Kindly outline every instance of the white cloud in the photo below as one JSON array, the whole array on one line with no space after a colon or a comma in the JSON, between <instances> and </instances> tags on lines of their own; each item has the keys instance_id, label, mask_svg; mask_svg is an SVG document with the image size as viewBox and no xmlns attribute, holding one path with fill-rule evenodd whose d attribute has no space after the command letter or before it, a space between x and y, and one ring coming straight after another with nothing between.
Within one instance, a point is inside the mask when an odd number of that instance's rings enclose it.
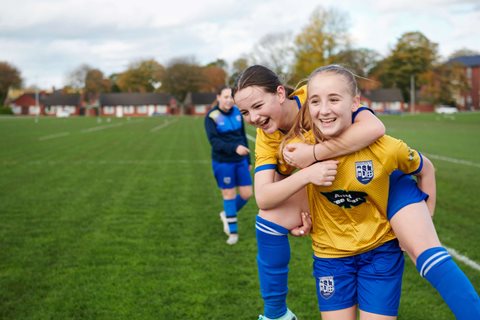
<instances>
[{"instance_id":1,"label":"white cloud","mask_svg":"<svg viewBox=\"0 0 480 320\"><path fill-rule=\"evenodd\" d=\"M432 41L439 44L440 53L444 56L464 47L480 51L479 31L480 5L477 0L405 0L401 1L357 0L334 1L300 0L295 2L284 0L245 1L227 0L138 0L134 1L114 0L18 0L2 3L0 19L0 60L6 60L19 68L27 83L41 82L42 86L62 86L66 75L81 64L86 63L101 70L107 74L124 70L128 64L141 58L153 58L164 64L174 57L193 56L201 63L207 63L219 58L231 61L251 51L253 46L263 36L269 33L291 31L295 36L306 25L313 9L320 4L326 7L334 7L347 14L352 22L350 31L356 47L372 48L385 55L402 34L409 31L420 31Z\"/></svg>"}]
</instances>

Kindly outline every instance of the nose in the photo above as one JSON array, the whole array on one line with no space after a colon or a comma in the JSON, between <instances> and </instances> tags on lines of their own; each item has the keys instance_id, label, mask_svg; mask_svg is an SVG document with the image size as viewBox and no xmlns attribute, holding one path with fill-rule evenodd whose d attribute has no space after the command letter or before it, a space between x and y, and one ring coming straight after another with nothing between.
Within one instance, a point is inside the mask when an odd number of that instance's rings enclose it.
<instances>
[{"instance_id":1,"label":"nose","mask_svg":"<svg viewBox=\"0 0 480 320\"><path fill-rule=\"evenodd\" d=\"M250 111L250 119L252 123L256 123L259 119L260 118L258 114L254 111L252 111L254 110Z\"/></svg>"}]
</instances>

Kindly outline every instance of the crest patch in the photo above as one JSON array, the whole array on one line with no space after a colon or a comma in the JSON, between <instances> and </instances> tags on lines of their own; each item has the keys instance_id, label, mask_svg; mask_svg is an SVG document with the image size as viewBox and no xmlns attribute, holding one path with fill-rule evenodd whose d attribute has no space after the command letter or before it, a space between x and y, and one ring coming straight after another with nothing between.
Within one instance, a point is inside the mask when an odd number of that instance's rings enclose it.
<instances>
[{"instance_id":1,"label":"crest patch","mask_svg":"<svg viewBox=\"0 0 480 320\"><path fill-rule=\"evenodd\" d=\"M320 277L318 280L320 281L318 283L320 295L325 299L327 300L333 296L335 291L334 278L333 276L328 276L324 277Z\"/></svg>"},{"instance_id":2,"label":"crest patch","mask_svg":"<svg viewBox=\"0 0 480 320\"><path fill-rule=\"evenodd\" d=\"M370 160L366 161L363 161L355 162L356 177L359 182L363 184L368 184L372 179L374 175L373 162Z\"/></svg>"}]
</instances>

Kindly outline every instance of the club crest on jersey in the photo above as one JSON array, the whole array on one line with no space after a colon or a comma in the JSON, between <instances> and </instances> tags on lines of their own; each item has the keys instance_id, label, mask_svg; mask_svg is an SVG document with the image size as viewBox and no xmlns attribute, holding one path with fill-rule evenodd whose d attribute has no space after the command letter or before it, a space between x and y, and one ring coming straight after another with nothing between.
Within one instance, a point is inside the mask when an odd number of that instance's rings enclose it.
<instances>
[{"instance_id":1,"label":"club crest on jersey","mask_svg":"<svg viewBox=\"0 0 480 320\"><path fill-rule=\"evenodd\" d=\"M334 277L332 276L328 276L324 277L320 277L318 283L320 295L326 300L332 297L335 291L334 281Z\"/></svg>"},{"instance_id":2,"label":"club crest on jersey","mask_svg":"<svg viewBox=\"0 0 480 320\"><path fill-rule=\"evenodd\" d=\"M368 161L363 161L355 162L356 177L359 182L363 184L368 184L372 179L374 175L373 164L374 163L370 160Z\"/></svg>"}]
</instances>

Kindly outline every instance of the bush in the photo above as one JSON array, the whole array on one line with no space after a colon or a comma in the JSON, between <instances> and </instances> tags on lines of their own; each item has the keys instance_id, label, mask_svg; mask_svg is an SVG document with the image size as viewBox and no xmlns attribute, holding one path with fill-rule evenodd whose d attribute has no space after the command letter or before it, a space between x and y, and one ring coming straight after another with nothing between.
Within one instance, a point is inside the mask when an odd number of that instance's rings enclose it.
<instances>
[{"instance_id":1,"label":"bush","mask_svg":"<svg viewBox=\"0 0 480 320\"><path fill-rule=\"evenodd\" d=\"M11 108L9 107L4 106L0 106L0 115L13 115L13 112Z\"/></svg>"}]
</instances>

